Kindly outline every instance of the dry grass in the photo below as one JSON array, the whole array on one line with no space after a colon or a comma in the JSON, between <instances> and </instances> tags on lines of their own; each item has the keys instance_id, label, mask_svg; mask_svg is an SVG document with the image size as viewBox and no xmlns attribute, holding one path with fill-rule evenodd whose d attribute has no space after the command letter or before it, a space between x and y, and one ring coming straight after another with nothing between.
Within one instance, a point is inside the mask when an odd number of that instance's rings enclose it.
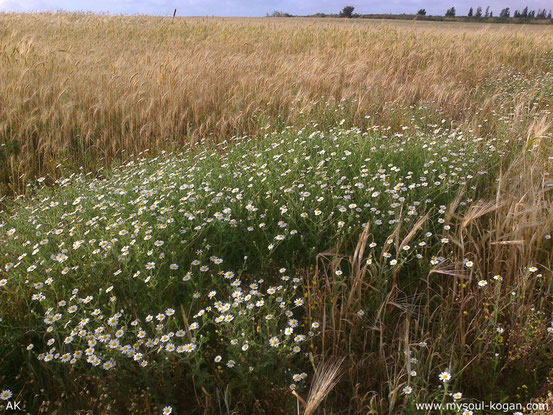
<instances>
[{"instance_id":1,"label":"dry grass","mask_svg":"<svg viewBox=\"0 0 553 415\"><path fill-rule=\"evenodd\" d=\"M543 89L543 76L551 67L550 56L553 33L552 27L525 27L436 24L356 23L310 19L170 19L150 17L116 17L70 14L0 15L0 193L24 191L27 181L40 175L58 176L60 168L92 170L137 152L180 146L204 138L222 140L237 135L258 135L270 128L315 122L324 127L344 119L348 125L380 124L396 128L421 126L444 119L483 134L519 134L535 113L550 111L552 99ZM510 80L514 77L526 82L524 92L514 89L498 89L493 82Z\"/></svg>"},{"instance_id":2,"label":"dry grass","mask_svg":"<svg viewBox=\"0 0 553 415\"><path fill-rule=\"evenodd\" d=\"M292 391L292 394L297 398L297 414L309 415L313 415L317 410L321 404L328 396L340 380L342 374L340 369L345 358L341 358L336 358L321 362L316 368L307 399L305 401L296 391ZM303 408L303 411L300 410L300 403Z\"/></svg>"},{"instance_id":3,"label":"dry grass","mask_svg":"<svg viewBox=\"0 0 553 415\"><path fill-rule=\"evenodd\" d=\"M547 331L552 311L553 287L550 278L553 262L551 246L553 187L551 163L553 152L549 125L540 120L529 129L526 147L499 176L495 190L482 199L461 208L462 194L448 207L446 221L451 227L443 253L446 260L429 272L398 282L395 278L399 269L391 276L380 263L359 267L363 261L365 248L371 236L369 223L361 234L353 256L341 255L340 248L320 255L318 268L307 274L308 300L313 318L323 321L324 327L321 350L328 355L346 356L340 394L353 413L422 413L407 404L402 388L407 384L417 384L420 389L412 399L417 402L441 402L441 396L431 395L423 384L432 384L439 371L446 369L464 379L456 385L465 391L493 400L498 389L509 392L514 401L528 399L540 402L550 402L553 386L547 365L542 365L551 353ZM424 216L409 229L398 228L390 235L397 247L405 244L420 228L424 221ZM345 264L352 271L348 281L336 281L335 271ZM424 382L418 382L409 376L413 367L410 356L417 356L417 376L423 374ZM356 314L357 309L370 310L364 318ZM486 280L489 288L478 287L481 280ZM422 350L420 340L429 343ZM497 331L498 326L504 330L505 336ZM466 263L469 259L474 265L469 268Z\"/></svg>"},{"instance_id":4,"label":"dry grass","mask_svg":"<svg viewBox=\"0 0 553 415\"><path fill-rule=\"evenodd\" d=\"M328 395L340 380L340 371L341 365L344 359L342 358L337 360L333 360L319 365L315 373L311 386L303 415L313 415L322 402Z\"/></svg>"}]
</instances>

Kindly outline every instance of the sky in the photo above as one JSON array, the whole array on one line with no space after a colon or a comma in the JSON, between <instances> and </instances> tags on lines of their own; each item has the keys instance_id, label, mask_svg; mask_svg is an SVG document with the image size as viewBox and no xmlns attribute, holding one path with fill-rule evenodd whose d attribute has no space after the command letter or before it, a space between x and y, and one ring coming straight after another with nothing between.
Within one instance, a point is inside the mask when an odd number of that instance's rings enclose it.
<instances>
[{"instance_id":1,"label":"sky","mask_svg":"<svg viewBox=\"0 0 553 415\"><path fill-rule=\"evenodd\" d=\"M553 10L553 2L549 0L390 0L386 1L374 0L0 0L0 11L12 12L53 11L58 10L104 12L115 14L148 14L166 16L171 15L176 7L178 16L263 16L276 10L297 15L313 14L318 12L329 13L338 13L345 5L353 5L357 13L415 13L421 8L425 8L428 14L437 15L443 15L448 7L455 6L458 15L466 15L470 7L487 6L497 15L502 8L510 7L511 11L522 8L527 5L532 9L544 8Z\"/></svg>"}]
</instances>

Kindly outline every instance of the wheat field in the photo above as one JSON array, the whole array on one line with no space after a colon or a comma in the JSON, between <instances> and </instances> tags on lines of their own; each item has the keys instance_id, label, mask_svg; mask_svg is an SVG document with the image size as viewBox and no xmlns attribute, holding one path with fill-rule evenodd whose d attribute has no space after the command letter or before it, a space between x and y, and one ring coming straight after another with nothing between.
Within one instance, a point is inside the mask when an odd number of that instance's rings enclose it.
<instances>
[{"instance_id":1,"label":"wheat field","mask_svg":"<svg viewBox=\"0 0 553 415\"><path fill-rule=\"evenodd\" d=\"M385 414L550 414L553 402L553 26L299 18L174 18L57 13L0 15L0 412L20 402L25 413L153 415L186 414L348 415ZM478 407L481 402L494 403L496 409Z\"/></svg>"},{"instance_id":2,"label":"wheat field","mask_svg":"<svg viewBox=\"0 0 553 415\"><path fill-rule=\"evenodd\" d=\"M146 150L169 149L206 139L220 141L237 136L260 136L270 127L305 124L308 119L326 127L344 119L347 125L386 125L395 129L414 120L422 126L445 119L455 127L462 126L484 135L504 134L504 123L526 126L530 116L544 112L549 118L552 102L551 94L544 92L543 83L551 83L550 45L553 40L552 27L497 25L464 25L412 23L322 21L314 19L258 19L115 17L80 14L2 14L0 38L0 193L21 193L36 177L58 178L61 169L91 171ZM503 81L521 80L505 88Z\"/></svg>"}]
</instances>

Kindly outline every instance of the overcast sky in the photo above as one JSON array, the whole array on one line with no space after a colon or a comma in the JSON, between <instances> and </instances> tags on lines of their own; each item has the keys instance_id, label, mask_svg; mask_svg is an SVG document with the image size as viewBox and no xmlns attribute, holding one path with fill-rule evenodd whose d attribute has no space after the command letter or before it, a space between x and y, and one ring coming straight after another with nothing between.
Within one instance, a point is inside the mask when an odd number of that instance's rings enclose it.
<instances>
[{"instance_id":1,"label":"overcast sky","mask_svg":"<svg viewBox=\"0 0 553 415\"><path fill-rule=\"evenodd\" d=\"M209 0L0 0L0 11L53 11L60 10L106 12L117 14L138 14L171 15L176 7L178 16L264 16L269 12L276 10L298 15L313 14L318 12L335 13L346 5L351 5L355 7L355 11L361 13L414 13L421 8L425 8L428 14L443 15L447 8L455 6L458 15L466 15L469 7L481 5L484 9L489 5L496 16L502 8L521 9L527 5L532 9L545 8L549 9L553 8L553 0L396 0L380 1L362 0Z\"/></svg>"}]
</instances>

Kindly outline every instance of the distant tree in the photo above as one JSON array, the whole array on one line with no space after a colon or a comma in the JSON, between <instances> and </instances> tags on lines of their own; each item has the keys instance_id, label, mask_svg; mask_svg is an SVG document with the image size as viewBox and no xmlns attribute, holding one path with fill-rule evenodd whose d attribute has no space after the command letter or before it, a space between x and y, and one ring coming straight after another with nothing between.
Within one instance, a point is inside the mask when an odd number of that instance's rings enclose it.
<instances>
[{"instance_id":1,"label":"distant tree","mask_svg":"<svg viewBox=\"0 0 553 415\"><path fill-rule=\"evenodd\" d=\"M493 11L490 11L489 17L492 18L493 16Z\"/></svg>"},{"instance_id":2,"label":"distant tree","mask_svg":"<svg viewBox=\"0 0 553 415\"><path fill-rule=\"evenodd\" d=\"M424 9L420 9L417 13L417 15L424 16L426 15L426 10Z\"/></svg>"},{"instance_id":3,"label":"distant tree","mask_svg":"<svg viewBox=\"0 0 553 415\"><path fill-rule=\"evenodd\" d=\"M283 12L279 11L273 11L270 15L268 14L269 17L290 17L292 16L288 13Z\"/></svg>"},{"instance_id":4,"label":"distant tree","mask_svg":"<svg viewBox=\"0 0 553 415\"><path fill-rule=\"evenodd\" d=\"M535 18L535 11L533 10L531 11L529 11L528 16L530 18Z\"/></svg>"},{"instance_id":5,"label":"distant tree","mask_svg":"<svg viewBox=\"0 0 553 415\"><path fill-rule=\"evenodd\" d=\"M548 19L552 19L553 17L552 15L552 11L550 10L547 16Z\"/></svg>"},{"instance_id":6,"label":"distant tree","mask_svg":"<svg viewBox=\"0 0 553 415\"><path fill-rule=\"evenodd\" d=\"M502 9L500 13L499 17L504 18L509 18L510 16L510 10L507 6L507 8Z\"/></svg>"},{"instance_id":7,"label":"distant tree","mask_svg":"<svg viewBox=\"0 0 553 415\"><path fill-rule=\"evenodd\" d=\"M445 16L448 17L455 17L456 13L455 7L452 7L446 11Z\"/></svg>"},{"instance_id":8,"label":"distant tree","mask_svg":"<svg viewBox=\"0 0 553 415\"><path fill-rule=\"evenodd\" d=\"M519 10L515 10L514 15L515 18L520 18L521 16L521 14Z\"/></svg>"},{"instance_id":9,"label":"distant tree","mask_svg":"<svg viewBox=\"0 0 553 415\"><path fill-rule=\"evenodd\" d=\"M487 6L485 13L485 17L487 18L490 17L490 11L489 13L490 6Z\"/></svg>"},{"instance_id":10,"label":"distant tree","mask_svg":"<svg viewBox=\"0 0 553 415\"><path fill-rule=\"evenodd\" d=\"M339 15L341 17L351 18L353 13L354 7L352 6L347 6L343 8Z\"/></svg>"},{"instance_id":11,"label":"distant tree","mask_svg":"<svg viewBox=\"0 0 553 415\"><path fill-rule=\"evenodd\" d=\"M472 6L469 10L468 15L468 17L473 17L473 10Z\"/></svg>"},{"instance_id":12,"label":"distant tree","mask_svg":"<svg viewBox=\"0 0 553 415\"><path fill-rule=\"evenodd\" d=\"M478 6L480 7L477 7L477 9L475 17L480 18L482 17L482 7Z\"/></svg>"},{"instance_id":13,"label":"distant tree","mask_svg":"<svg viewBox=\"0 0 553 415\"><path fill-rule=\"evenodd\" d=\"M526 6L521 13L520 17L525 18L529 17L528 16L528 6Z\"/></svg>"}]
</instances>

